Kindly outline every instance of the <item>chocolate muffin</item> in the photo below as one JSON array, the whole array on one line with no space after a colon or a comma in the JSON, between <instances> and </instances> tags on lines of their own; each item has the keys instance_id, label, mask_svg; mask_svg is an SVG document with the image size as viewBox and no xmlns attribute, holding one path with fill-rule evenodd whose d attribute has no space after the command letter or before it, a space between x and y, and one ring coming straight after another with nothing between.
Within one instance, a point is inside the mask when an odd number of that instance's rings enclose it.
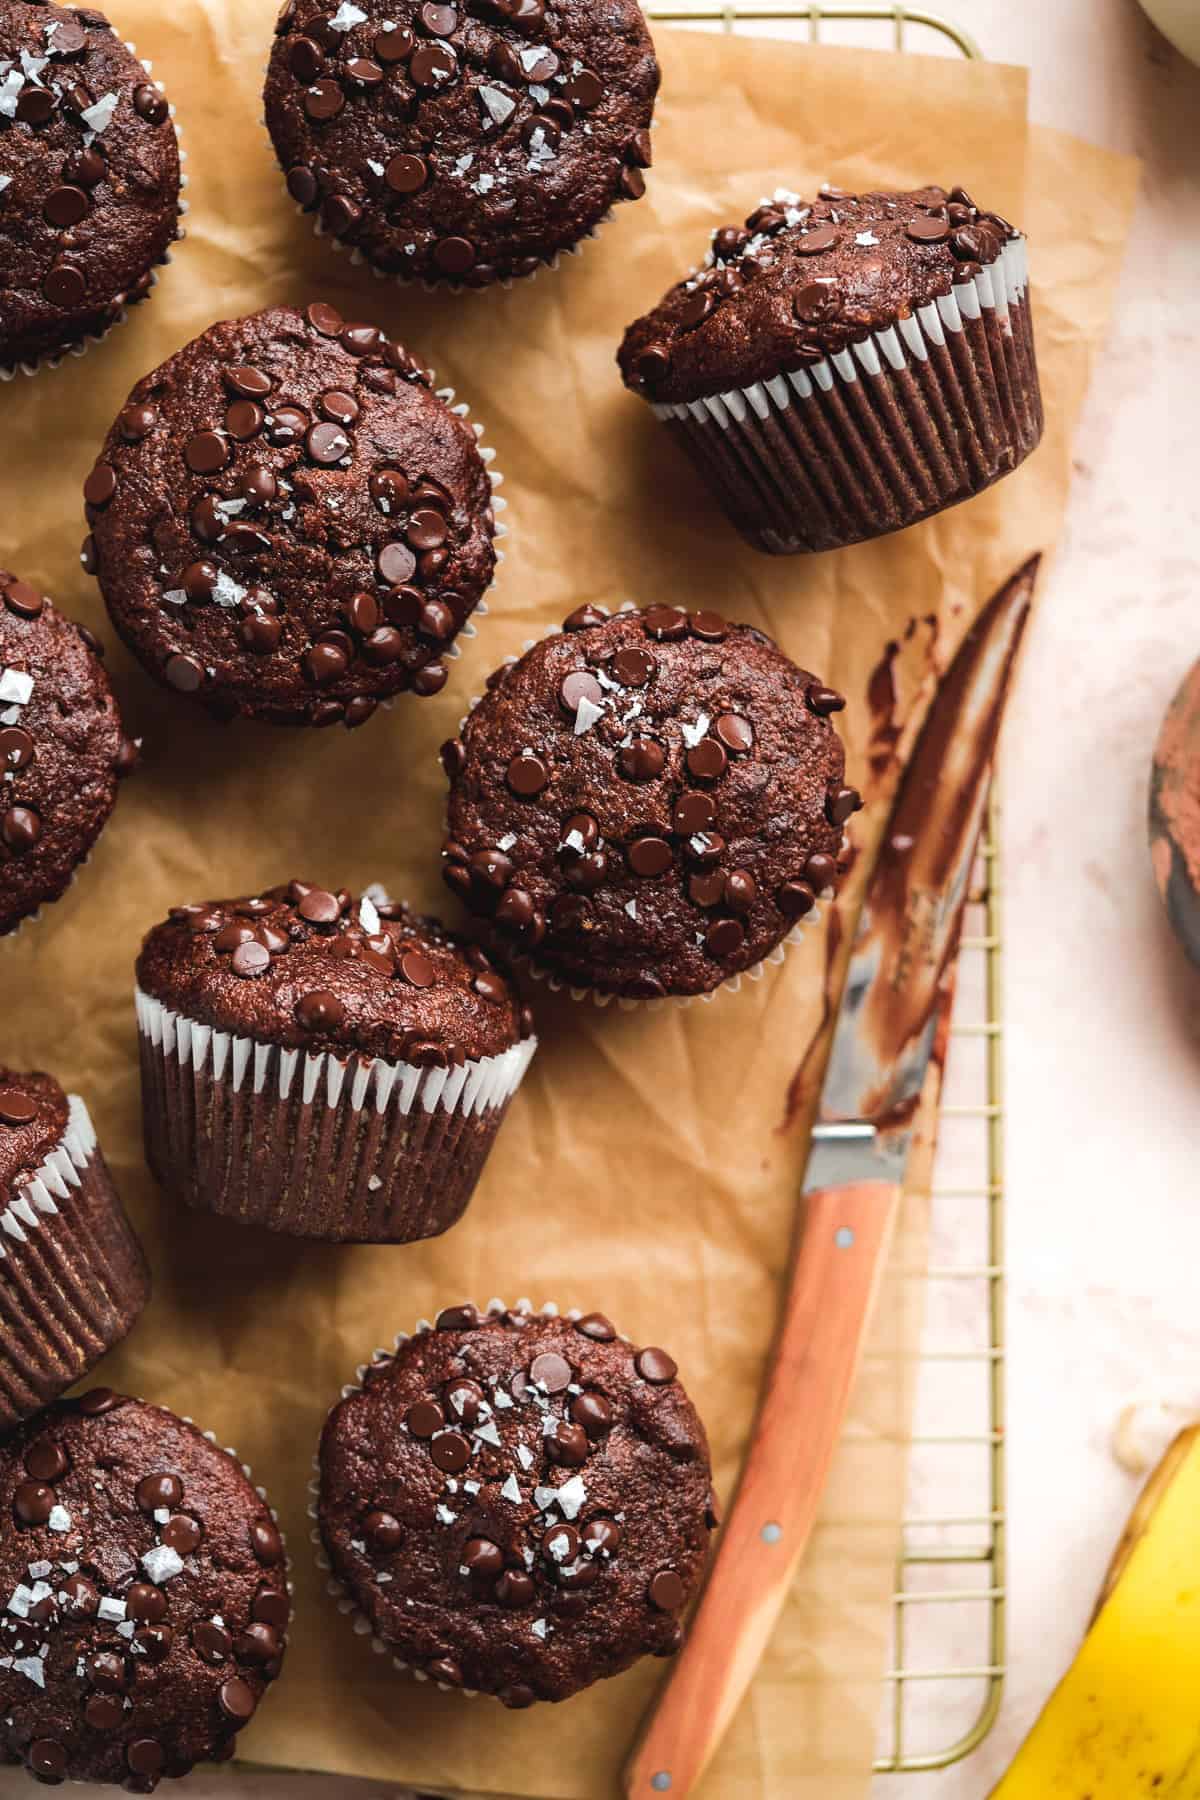
<instances>
[{"instance_id":1,"label":"chocolate muffin","mask_svg":"<svg viewBox=\"0 0 1200 1800\"><path fill-rule=\"evenodd\" d=\"M149 1794L163 1777L183 1776L198 1762L225 1759L281 1668L290 1612L285 1551L273 1514L236 1459L193 1425L162 1408L97 1388L74 1400L61 1402L27 1423L0 1447L0 1583L7 1608L0 1666L0 1761L21 1764L42 1782L91 1781Z\"/></svg>"},{"instance_id":2,"label":"chocolate muffin","mask_svg":"<svg viewBox=\"0 0 1200 1800\"><path fill-rule=\"evenodd\" d=\"M160 1181L184 1203L292 1235L340 1241L401 1242L439 1234L455 1223L467 1206L501 1122L537 1046L530 1015L482 949L465 946L432 919L417 917L376 891L359 899L297 880L257 896L176 908L147 936L136 968L147 1161Z\"/></svg>"},{"instance_id":3,"label":"chocolate muffin","mask_svg":"<svg viewBox=\"0 0 1200 1800\"><path fill-rule=\"evenodd\" d=\"M453 1307L369 1365L329 1415L321 1438L314 1512L329 1569L378 1644L395 1651L397 1664L444 1686L494 1694L512 1708L565 1699L598 1679L618 1674L644 1654L670 1656L682 1642L680 1616L699 1584L717 1517L705 1432L666 1351L634 1348L602 1314L533 1313L527 1301L508 1311L495 1301L485 1316L469 1305Z\"/></svg>"},{"instance_id":4,"label":"chocolate muffin","mask_svg":"<svg viewBox=\"0 0 1200 1800\"><path fill-rule=\"evenodd\" d=\"M67 1095L51 1075L0 1069L0 1434L58 1396L126 1335L149 1296L149 1275L141 1247L127 1220L82 1098Z\"/></svg>"},{"instance_id":5,"label":"chocolate muffin","mask_svg":"<svg viewBox=\"0 0 1200 1800\"><path fill-rule=\"evenodd\" d=\"M703 994L762 961L835 883L844 823L862 802L844 780L844 752L829 716L844 706L842 697L790 662L763 633L708 612L661 606L614 615L584 605L516 663L503 667L442 754L450 785L443 873L448 885L488 926L492 945L529 956L536 967L577 988L636 999Z\"/></svg>"},{"instance_id":6,"label":"chocolate muffin","mask_svg":"<svg viewBox=\"0 0 1200 1800\"><path fill-rule=\"evenodd\" d=\"M283 306L212 326L135 386L84 486L90 533L83 550L122 638L157 679L223 717L243 714L281 724L362 724L381 700L402 690L429 695L445 685L447 657L491 581L496 559L492 483L473 428L410 354L371 325L346 323L333 308L317 302L302 313Z\"/></svg>"},{"instance_id":7,"label":"chocolate muffin","mask_svg":"<svg viewBox=\"0 0 1200 1800\"><path fill-rule=\"evenodd\" d=\"M482 0L472 6L435 0L369 0L332 9L321 0L287 0L279 19L263 97L267 124L293 199L318 217L320 227L380 270L400 278L481 286L531 274L591 233L616 201L640 198L651 157L649 130L660 74L637 0L575 0L560 6L540 0Z\"/></svg>"},{"instance_id":8,"label":"chocolate muffin","mask_svg":"<svg viewBox=\"0 0 1200 1800\"><path fill-rule=\"evenodd\" d=\"M625 334L618 358L626 384L648 400L681 441L740 531L758 548L776 554L831 549L901 528L979 492L1019 465L1040 440L1043 418L1032 331L1025 238L1007 221L976 206L962 187L849 195L828 187L812 202L781 189L739 225L716 230L704 266L679 283Z\"/></svg>"},{"instance_id":9,"label":"chocolate muffin","mask_svg":"<svg viewBox=\"0 0 1200 1800\"><path fill-rule=\"evenodd\" d=\"M101 13L91 8L65 8L39 0L0 0L0 373L26 368L100 336L151 291L155 265L167 261L170 243L180 235L180 155L170 108L159 84Z\"/></svg>"},{"instance_id":10,"label":"chocolate muffin","mask_svg":"<svg viewBox=\"0 0 1200 1800\"><path fill-rule=\"evenodd\" d=\"M137 764L138 746L124 736L119 712L100 658L100 647L90 633L64 617L36 587L0 569L0 939L45 904L60 897L99 836L114 806L118 781Z\"/></svg>"}]
</instances>

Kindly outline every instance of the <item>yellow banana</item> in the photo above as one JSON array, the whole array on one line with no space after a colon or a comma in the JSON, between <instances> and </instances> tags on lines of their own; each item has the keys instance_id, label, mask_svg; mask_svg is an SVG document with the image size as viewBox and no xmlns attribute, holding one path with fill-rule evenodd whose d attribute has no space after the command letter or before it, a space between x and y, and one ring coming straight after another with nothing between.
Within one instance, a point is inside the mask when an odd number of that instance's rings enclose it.
<instances>
[{"instance_id":1,"label":"yellow banana","mask_svg":"<svg viewBox=\"0 0 1200 1800\"><path fill-rule=\"evenodd\" d=\"M1003 1779L991 1792L994 1800L1200 1800L1200 1427L1181 1432L1147 1482L1119 1542L1081 1648Z\"/></svg>"}]
</instances>

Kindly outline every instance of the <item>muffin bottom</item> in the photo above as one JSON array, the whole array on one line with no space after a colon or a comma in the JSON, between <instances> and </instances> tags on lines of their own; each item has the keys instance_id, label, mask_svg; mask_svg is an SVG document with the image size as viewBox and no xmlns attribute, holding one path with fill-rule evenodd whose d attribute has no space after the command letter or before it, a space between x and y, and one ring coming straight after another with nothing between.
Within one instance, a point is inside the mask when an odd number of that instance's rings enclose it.
<instances>
[{"instance_id":1,"label":"muffin bottom","mask_svg":"<svg viewBox=\"0 0 1200 1800\"><path fill-rule=\"evenodd\" d=\"M0 1216L0 1431L7 1431L64 1392L127 1334L149 1297L149 1275L142 1249L126 1218L83 1102L71 1095L69 1122L61 1144Z\"/></svg>"}]
</instances>

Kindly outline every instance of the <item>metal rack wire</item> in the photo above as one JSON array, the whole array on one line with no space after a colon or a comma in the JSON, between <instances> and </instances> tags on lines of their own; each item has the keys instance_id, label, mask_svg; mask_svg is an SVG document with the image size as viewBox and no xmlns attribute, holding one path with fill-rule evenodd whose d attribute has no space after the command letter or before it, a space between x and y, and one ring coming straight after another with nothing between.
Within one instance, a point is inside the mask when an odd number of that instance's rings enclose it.
<instances>
[{"instance_id":1,"label":"metal rack wire","mask_svg":"<svg viewBox=\"0 0 1200 1800\"><path fill-rule=\"evenodd\" d=\"M986 1737L998 1712L1005 1670L1005 1546L1003 1276L1003 1132L999 806L993 791L969 903L962 942L930 1211L931 1264L912 1274L927 1287L927 1323L917 1359L909 1496L892 1606L892 1648L876 1771L879 1778L942 1769L968 1755ZM937 14L902 5L747 3L742 0L661 1L646 9L653 20L714 30L739 30L893 50L981 56L971 36ZM957 1337L973 1334L969 1348L942 1348L939 1335L952 1326ZM938 1498L926 1508L922 1497L931 1490Z\"/></svg>"}]
</instances>

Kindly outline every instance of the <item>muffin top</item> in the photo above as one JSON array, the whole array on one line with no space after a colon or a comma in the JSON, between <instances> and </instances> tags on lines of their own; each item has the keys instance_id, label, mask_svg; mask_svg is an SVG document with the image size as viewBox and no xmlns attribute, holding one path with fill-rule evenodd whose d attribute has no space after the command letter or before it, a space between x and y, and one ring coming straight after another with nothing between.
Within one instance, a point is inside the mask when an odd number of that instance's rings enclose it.
<instances>
[{"instance_id":1,"label":"muffin top","mask_svg":"<svg viewBox=\"0 0 1200 1800\"><path fill-rule=\"evenodd\" d=\"M8 1204L8 1198L16 1187L25 1185L61 1142L67 1128L69 1109L67 1096L54 1078L43 1072L19 1072L0 1066L0 1210Z\"/></svg>"},{"instance_id":2,"label":"muffin top","mask_svg":"<svg viewBox=\"0 0 1200 1800\"><path fill-rule=\"evenodd\" d=\"M711 613L661 606L611 615L585 605L517 662L501 669L442 756L450 781L443 877L472 911L491 922L493 942L517 948L574 984L637 998L703 993L762 959L834 881L844 822L861 801L844 783L844 749L828 718L844 700L789 660L761 633Z\"/></svg>"},{"instance_id":3,"label":"muffin top","mask_svg":"<svg viewBox=\"0 0 1200 1800\"><path fill-rule=\"evenodd\" d=\"M432 390L431 375L372 325L345 323L335 309L317 302L303 313L283 307L214 325L135 386L83 488L92 535L84 545L84 564L96 573L121 636L157 678L223 716L243 713L285 723L358 725L371 715L378 700L403 688L430 695L445 684L443 654L489 585L495 562L491 484L471 426Z\"/></svg>"},{"instance_id":4,"label":"muffin top","mask_svg":"<svg viewBox=\"0 0 1200 1800\"><path fill-rule=\"evenodd\" d=\"M37 588L0 569L0 937L65 890L73 872L97 839L113 808L118 779L135 767L138 749L123 735L119 713L93 637L61 614Z\"/></svg>"},{"instance_id":5,"label":"muffin top","mask_svg":"<svg viewBox=\"0 0 1200 1800\"><path fill-rule=\"evenodd\" d=\"M640 198L650 157L649 127L660 74L637 0L479 0L470 7L433 0L369 0L332 9L321 0L289 0L280 16L265 88L266 119L293 198L319 215L322 227L382 269L402 277L482 284L528 273L589 233L616 200Z\"/></svg>"},{"instance_id":6,"label":"muffin top","mask_svg":"<svg viewBox=\"0 0 1200 1800\"><path fill-rule=\"evenodd\" d=\"M0 1664L0 1743L8 1756L47 1781L76 1780L122 1784L131 1792L150 1793L161 1776L184 1775L196 1762L225 1757L281 1667L290 1610L284 1547L269 1510L233 1457L169 1411L98 1388L75 1400L60 1401L18 1428L0 1447L0 1587L6 1608Z\"/></svg>"},{"instance_id":7,"label":"muffin top","mask_svg":"<svg viewBox=\"0 0 1200 1800\"><path fill-rule=\"evenodd\" d=\"M510 1311L455 1307L372 1366L329 1416L321 1441L317 1518L331 1565L375 1630L408 1663L442 1683L497 1694L509 1707L565 1698L593 1681L618 1673L643 1654L670 1655L682 1641L679 1616L701 1576L716 1515L705 1432L665 1350L633 1348L600 1313L565 1318L534 1314L526 1308Z\"/></svg>"},{"instance_id":8,"label":"muffin top","mask_svg":"<svg viewBox=\"0 0 1200 1800\"><path fill-rule=\"evenodd\" d=\"M146 938L136 968L141 991L185 1016L241 1036L314 1053L358 1051L362 1055L443 1068L502 1053L533 1032L531 1018L510 981L495 969L484 950L465 944L431 918L418 916L381 895L357 897L297 880L255 896L176 907Z\"/></svg>"},{"instance_id":9,"label":"muffin top","mask_svg":"<svg viewBox=\"0 0 1200 1800\"><path fill-rule=\"evenodd\" d=\"M123 305L145 297L154 263L162 261L177 231L180 179L179 151L167 102L145 69L100 12L90 8L63 8L40 0L0 0L0 367L71 344L114 321Z\"/></svg>"},{"instance_id":10,"label":"muffin top","mask_svg":"<svg viewBox=\"0 0 1200 1800\"><path fill-rule=\"evenodd\" d=\"M822 359L890 325L978 274L1018 232L996 214L981 212L961 186L948 191L936 186L910 191L849 195L827 187L811 202L781 189L739 225L716 229L703 266L670 289L656 307L628 327L617 357L626 384L656 402L681 402L762 381Z\"/></svg>"}]
</instances>

